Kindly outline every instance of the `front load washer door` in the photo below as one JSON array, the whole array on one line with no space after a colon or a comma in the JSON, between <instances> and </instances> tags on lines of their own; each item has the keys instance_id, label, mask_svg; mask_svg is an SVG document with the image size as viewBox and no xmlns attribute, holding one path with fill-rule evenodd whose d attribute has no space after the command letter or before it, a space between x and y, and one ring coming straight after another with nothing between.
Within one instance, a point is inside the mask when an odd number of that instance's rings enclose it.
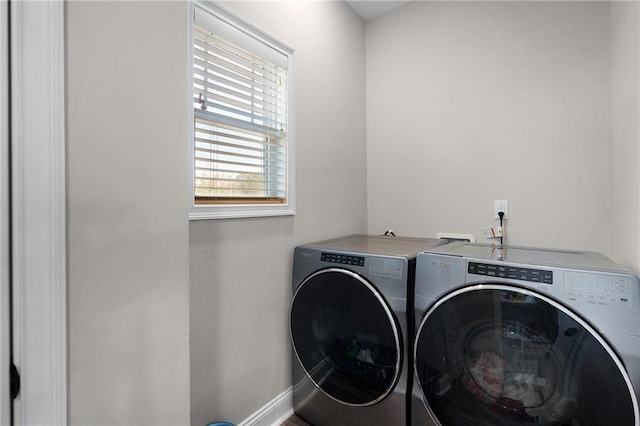
<instances>
[{"instance_id":1,"label":"front load washer door","mask_svg":"<svg viewBox=\"0 0 640 426\"><path fill-rule=\"evenodd\" d=\"M360 275L344 269L332 268L311 274L298 288L293 297L290 316L291 336L295 355L313 383L327 395L336 401L353 406L368 406L379 402L392 392L401 372L402 350L400 330L396 319L378 290Z\"/></svg>"},{"instance_id":2,"label":"front load washer door","mask_svg":"<svg viewBox=\"0 0 640 426\"><path fill-rule=\"evenodd\" d=\"M415 344L415 364L416 384L421 392L422 404L437 424L449 426L488 425L638 425L638 403L629 378L621 361L607 341L585 321L566 307L538 293L512 286L487 283L463 288L446 295L428 310L419 327Z\"/></svg>"}]
</instances>

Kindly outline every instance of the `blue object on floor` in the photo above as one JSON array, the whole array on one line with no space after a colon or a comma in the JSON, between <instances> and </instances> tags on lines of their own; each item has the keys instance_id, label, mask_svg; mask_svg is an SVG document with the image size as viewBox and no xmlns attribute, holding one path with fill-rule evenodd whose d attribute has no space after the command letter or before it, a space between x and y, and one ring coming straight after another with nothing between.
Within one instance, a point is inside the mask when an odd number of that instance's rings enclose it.
<instances>
[{"instance_id":1,"label":"blue object on floor","mask_svg":"<svg viewBox=\"0 0 640 426\"><path fill-rule=\"evenodd\" d=\"M227 422L215 422L207 425L208 426L235 426L234 424Z\"/></svg>"}]
</instances>

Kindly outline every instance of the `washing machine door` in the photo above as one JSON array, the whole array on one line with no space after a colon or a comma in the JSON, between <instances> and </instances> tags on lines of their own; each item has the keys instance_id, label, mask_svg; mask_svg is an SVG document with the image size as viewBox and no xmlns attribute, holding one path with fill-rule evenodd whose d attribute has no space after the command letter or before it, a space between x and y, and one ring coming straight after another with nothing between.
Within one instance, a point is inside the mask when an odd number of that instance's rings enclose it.
<instances>
[{"instance_id":1,"label":"washing machine door","mask_svg":"<svg viewBox=\"0 0 640 426\"><path fill-rule=\"evenodd\" d=\"M294 295L290 315L291 338L296 357L313 383L333 400L352 406L368 406L379 402L392 392L401 372L402 352L400 329L395 317L382 296L374 286L358 274L342 269L332 268L317 272L307 278L298 288Z\"/></svg>"},{"instance_id":2,"label":"washing machine door","mask_svg":"<svg viewBox=\"0 0 640 426\"><path fill-rule=\"evenodd\" d=\"M638 403L628 375L615 351L599 333L570 309L538 293L512 286L487 283L457 290L442 298L429 309L419 326L415 343L414 362L417 385L421 391L422 403L436 424L451 426L484 425L638 425Z\"/></svg>"}]
</instances>

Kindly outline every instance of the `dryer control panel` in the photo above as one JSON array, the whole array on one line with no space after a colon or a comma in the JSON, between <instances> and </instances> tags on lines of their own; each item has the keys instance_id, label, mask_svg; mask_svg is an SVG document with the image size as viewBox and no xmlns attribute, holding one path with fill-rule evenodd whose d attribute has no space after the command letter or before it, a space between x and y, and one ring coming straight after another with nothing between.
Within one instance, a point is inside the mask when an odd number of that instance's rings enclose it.
<instances>
[{"instance_id":1,"label":"dryer control panel","mask_svg":"<svg viewBox=\"0 0 640 426\"><path fill-rule=\"evenodd\" d=\"M565 275L565 296L571 300L584 301L591 304L604 305L612 304L620 306L632 306L631 291L631 279L625 276L609 275L603 275L590 273L568 272Z\"/></svg>"},{"instance_id":2,"label":"dryer control panel","mask_svg":"<svg viewBox=\"0 0 640 426\"><path fill-rule=\"evenodd\" d=\"M483 263L469 262L467 271L469 274L484 275L494 277L513 279L518 280L548 284L553 284L553 271L521 267L517 266L502 265Z\"/></svg>"},{"instance_id":3,"label":"dryer control panel","mask_svg":"<svg viewBox=\"0 0 640 426\"><path fill-rule=\"evenodd\" d=\"M359 266L365 266L365 257L357 256L335 253L322 252L321 255L321 261L326 262Z\"/></svg>"}]
</instances>

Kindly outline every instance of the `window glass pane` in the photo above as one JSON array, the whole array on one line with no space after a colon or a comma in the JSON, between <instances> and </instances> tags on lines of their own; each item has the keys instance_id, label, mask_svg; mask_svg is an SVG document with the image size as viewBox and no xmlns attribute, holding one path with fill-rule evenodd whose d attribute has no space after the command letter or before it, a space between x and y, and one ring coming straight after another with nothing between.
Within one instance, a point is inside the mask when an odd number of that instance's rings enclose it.
<instances>
[{"instance_id":1,"label":"window glass pane","mask_svg":"<svg viewBox=\"0 0 640 426\"><path fill-rule=\"evenodd\" d=\"M254 211L260 215L268 215L269 208L288 214L293 212L293 184L288 181L292 176L288 115L288 71L293 51L250 25L239 20L214 4L206 1L198 1L195 5L193 36L193 134L192 157L194 209L216 217L233 217L236 210L238 217L245 217Z\"/></svg>"},{"instance_id":2,"label":"window glass pane","mask_svg":"<svg viewBox=\"0 0 640 426\"><path fill-rule=\"evenodd\" d=\"M623 374L614 360L613 356L589 330L567 313L542 299L514 288L510 290L476 290L460 293L443 302L423 320L417 337L415 367L424 400L433 414L443 424L464 426L471 424L502 425L576 425L635 424L631 395Z\"/></svg>"},{"instance_id":3,"label":"window glass pane","mask_svg":"<svg viewBox=\"0 0 640 426\"><path fill-rule=\"evenodd\" d=\"M375 295L374 290L363 281L343 272L327 270L319 273L306 280L296 293L291 309L291 332L295 353L308 374L317 386L334 399L353 405L368 405L376 402L388 394L394 386L399 375L401 362L400 332L395 319L386 305Z\"/></svg>"},{"instance_id":4,"label":"window glass pane","mask_svg":"<svg viewBox=\"0 0 640 426\"><path fill-rule=\"evenodd\" d=\"M265 197L282 198L286 197L286 172L283 167L286 156L281 142L273 141L261 134L229 126L219 125L202 120L196 119L195 126L194 168L195 180L195 195L206 197Z\"/></svg>"}]
</instances>

